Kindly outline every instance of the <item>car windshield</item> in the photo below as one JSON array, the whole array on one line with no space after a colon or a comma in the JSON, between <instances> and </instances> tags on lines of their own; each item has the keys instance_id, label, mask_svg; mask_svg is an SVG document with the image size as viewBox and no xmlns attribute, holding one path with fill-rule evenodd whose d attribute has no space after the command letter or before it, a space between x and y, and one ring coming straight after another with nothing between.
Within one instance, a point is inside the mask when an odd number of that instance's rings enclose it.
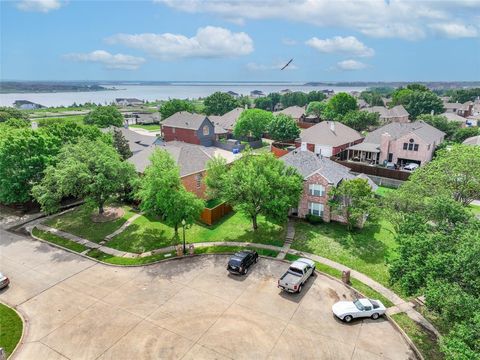
<instances>
[{"instance_id":1,"label":"car windshield","mask_svg":"<svg viewBox=\"0 0 480 360\"><path fill-rule=\"evenodd\" d=\"M374 309L376 309L380 307L379 303L376 301L371 299L369 300L373 306Z\"/></svg>"},{"instance_id":2,"label":"car windshield","mask_svg":"<svg viewBox=\"0 0 480 360\"><path fill-rule=\"evenodd\" d=\"M357 308L358 309L362 311L364 310L364 306L362 304L359 300L356 300L355 302L354 300L354 304Z\"/></svg>"}]
</instances>

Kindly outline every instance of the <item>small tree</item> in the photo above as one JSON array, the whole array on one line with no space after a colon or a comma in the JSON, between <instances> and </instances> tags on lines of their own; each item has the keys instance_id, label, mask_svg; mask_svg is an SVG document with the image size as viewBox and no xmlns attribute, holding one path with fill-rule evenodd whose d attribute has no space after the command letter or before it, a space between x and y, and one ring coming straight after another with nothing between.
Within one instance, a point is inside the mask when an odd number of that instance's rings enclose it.
<instances>
[{"instance_id":1,"label":"small tree","mask_svg":"<svg viewBox=\"0 0 480 360\"><path fill-rule=\"evenodd\" d=\"M347 223L348 230L351 231L354 227L359 226L363 223L365 217L371 215L371 214L375 207L375 195L371 187L366 179L356 178L357 179L344 180L336 187L332 188L329 195L331 197L330 204L333 210L343 216Z\"/></svg>"},{"instance_id":2,"label":"small tree","mask_svg":"<svg viewBox=\"0 0 480 360\"><path fill-rule=\"evenodd\" d=\"M310 102L307 108L306 113L308 115L313 115L319 118L321 118L327 106L327 102L313 101L311 102Z\"/></svg>"},{"instance_id":3,"label":"small tree","mask_svg":"<svg viewBox=\"0 0 480 360\"><path fill-rule=\"evenodd\" d=\"M307 95L307 99L309 103L314 102L320 102L326 99L328 97L321 91L310 91Z\"/></svg>"},{"instance_id":4,"label":"small tree","mask_svg":"<svg viewBox=\"0 0 480 360\"><path fill-rule=\"evenodd\" d=\"M29 119L28 117L28 113L25 112L14 108L8 107L0 107L0 122L4 122L11 119L16 119L23 120L27 123Z\"/></svg>"},{"instance_id":5,"label":"small tree","mask_svg":"<svg viewBox=\"0 0 480 360\"><path fill-rule=\"evenodd\" d=\"M268 131L271 138L276 141L292 141L296 139L300 135L300 130L296 122L291 116L280 113L273 118L268 127Z\"/></svg>"},{"instance_id":6,"label":"small tree","mask_svg":"<svg viewBox=\"0 0 480 360\"><path fill-rule=\"evenodd\" d=\"M341 122L350 127L358 131L366 130L370 127L379 125L379 113L373 112L373 113L365 111L352 110L347 113L343 118Z\"/></svg>"},{"instance_id":7,"label":"small tree","mask_svg":"<svg viewBox=\"0 0 480 360\"><path fill-rule=\"evenodd\" d=\"M33 187L32 192L33 196L40 204L44 212L51 213L58 210L60 201L63 197L70 196L81 198L96 205L100 214L104 213L104 205L110 198L121 193L126 185L134 179L136 175L133 165L122 161L113 147L99 140L93 141L86 140L76 144L71 144L64 146L58 156L58 161L56 165L47 167L44 177L41 182Z\"/></svg>"},{"instance_id":8,"label":"small tree","mask_svg":"<svg viewBox=\"0 0 480 360\"><path fill-rule=\"evenodd\" d=\"M113 134L113 144L115 148L123 160L125 160L129 158L133 155L130 149L128 142L121 131L117 129L114 129Z\"/></svg>"},{"instance_id":9,"label":"small tree","mask_svg":"<svg viewBox=\"0 0 480 360\"><path fill-rule=\"evenodd\" d=\"M281 98L280 102L282 103L284 107L297 106L303 107L304 106L309 102L308 96L304 92L298 91L294 92L287 93L282 95Z\"/></svg>"},{"instance_id":10,"label":"small tree","mask_svg":"<svg viewBox=\"0 0 480 360\"><path fill-rule=\"evenodd\" d=\"M228 112L232 110L238 106L238 101L228 93L220 92L216 92L205 98L204 103L206 115L223 115Z\"/></svg>"},{"instance_id":11,"label":"small tree","mask_svg":"<svg viewBox=\"0 0 480 360\"><path fill-rule=\"evenodd\" d=\"M190 101L177 99L173 99L168 101L167 101L161 106L159 111L161 115L161 119L163 120L178 112L183 111L193 112L194 111L194 107L192 103Z\"/></svg>"},{"instance_id":12,"label":"small tree","mask_svg":"<svg viewBox=\"0 0 480 360\"><path fill-rule=\"evenodd\" d=\"M221 190L224 183L224 178L227 172L227 164L226 159L220 156L216 156L207 162L207 175L204 180L207 188L206 193L209 198L221 198Z\"/></svg>"},{"instance_id":13,"label":"small tree","mask_svg":"<svg viewBox=\"0 0 480 360\"><path fill-rule=\"evenodd\" d=\"M141 203L140 208L144 211L150 214L163 217L166 222L174 227L176 235L178 233L178 227L182 220L185 220L187 224L192 224L199 216L204 207L204 203L193 194L186 191L181 182L178 166L168 152L158 149L153 152L150 158L151 163L145 170L144 175L138 189L137 196Z\"/></svg>"},{"instance_id":14,"label":"small tree","mask_svg":"<svg viewBox=\"0 0 480 360\"><path fill-rule=\"evenodd\" d=\"M235 137L239 138L243 138L251 136L257 139L261 138L263 134L267 131L268 126L273 119L273 114L267 111L258 109L247 109L242 112L240 116L235 125L234 132Z\"/></svg>"},{"instance_id":15,"label":"small tree","mask_svg":"<svg viewBox=\"0 0 480 360\"><path fill-rule=\"evenodd\" d=\"M297 205L303 188L303 180L293 167L287 168L282 161L278 160L271 154L265 154L257 155L246 151L240 159L235 162L225 176L221 176L221 184L219 188L222 199L233 206L237 210L243 213L251 219L253 231L258 228L257 218L260 214L275 221L282 221L286 219L290 208Z\"/></svg>"},{"instance_id":16,"label":"small tree","mask_svg":"<svg viewBox=\"0 0 480 360\"><path fill-rule=\"evenodd\" d=\"M328 106L331 111L335 117L341 117L345 115L350 111L357 109L357 104L356 99L352 96L344 92L340 92L332 97L328 102Z\"/></svg>"},{"instance_id":17,"label":"small tree","mask_svg":"<svg viewBox=\"0 0 480 360\"><path fill-rule=\"evenodd\" d=\"M88 125L95 125L101 128L105 128L111 126L115 126L119 127L123 125L123 117L119 110L114 106L101 106L97 107L84 117L84 123Z\"/></svg>"}]
</instances>

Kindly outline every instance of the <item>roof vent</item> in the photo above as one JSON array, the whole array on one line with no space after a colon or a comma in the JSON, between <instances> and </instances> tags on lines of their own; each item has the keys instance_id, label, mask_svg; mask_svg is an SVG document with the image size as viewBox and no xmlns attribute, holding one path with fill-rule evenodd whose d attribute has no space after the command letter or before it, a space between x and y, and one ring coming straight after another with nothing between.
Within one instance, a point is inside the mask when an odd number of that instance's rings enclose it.
<instances>
[{"instance_id":1,"label":"roof vent","mask_svg":"<svg viewBox=\"0 0 480 360\"><path fill-rule=\"evenodd\" d=\"M333 133L335 130L335 123L336 122L332 121L330 123L330 129Z\"/></svg>"}]
</instances>

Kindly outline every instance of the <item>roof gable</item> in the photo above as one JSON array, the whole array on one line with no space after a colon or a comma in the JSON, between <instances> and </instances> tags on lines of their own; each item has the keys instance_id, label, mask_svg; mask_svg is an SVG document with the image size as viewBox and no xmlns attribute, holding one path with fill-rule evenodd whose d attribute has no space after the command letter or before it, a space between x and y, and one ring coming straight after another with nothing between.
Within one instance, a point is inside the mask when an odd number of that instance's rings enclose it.
<instances>
[{"instance_id":1,"label":"roof gable","mask_svg":"<svg viewBox=\"0 0 480 360\"><path fill-rule=\"evenodd\" d=\"M161 126L180 128L195 130L199 130L206 120L213 126L212 122L208 118L207 116L199 114L192 113L184 111L182 111L174 114L162 121L161 122Z\"/></svg>"},{"instance_id":2,"label":"roof gable","mask_svg":"<svg viewBox=\"0 0 480 360\"><path fill-rule=\"evenodd\" d=\"M356 141L362 139L362 135L355 130L339 122L333 121L323 121L307 129L302 130L300 136L301 142L333 146L338 146Z\"/></svg>"}]
</instances>

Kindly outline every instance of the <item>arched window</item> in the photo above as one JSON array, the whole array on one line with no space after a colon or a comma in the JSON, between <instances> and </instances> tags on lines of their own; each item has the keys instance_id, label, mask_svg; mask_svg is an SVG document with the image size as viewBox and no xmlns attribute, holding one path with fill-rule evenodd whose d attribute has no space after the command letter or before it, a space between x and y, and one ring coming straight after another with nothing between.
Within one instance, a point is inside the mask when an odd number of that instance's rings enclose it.
<instances>
[{"instance_id":1,"label":"arched window","mask_svg":"<svg viewBox=\"0 0 480 360\"><path fill-rule=\"evenodd\" d=\"M203 135L206 136L210 134L210 129L208 125L204 125L203 128Z\"/></svg>"}]
</instances>

